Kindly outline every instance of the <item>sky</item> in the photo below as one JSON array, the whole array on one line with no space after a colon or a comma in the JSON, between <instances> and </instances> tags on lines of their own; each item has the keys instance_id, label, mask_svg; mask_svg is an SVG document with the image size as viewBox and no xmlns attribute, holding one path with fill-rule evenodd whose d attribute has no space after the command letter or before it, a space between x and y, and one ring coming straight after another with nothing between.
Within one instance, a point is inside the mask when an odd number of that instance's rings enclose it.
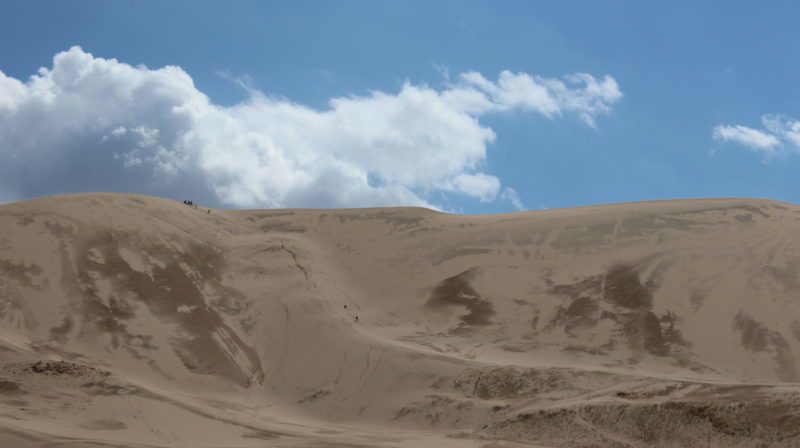
<instances>
[{"instance_id":1,"label":"sky","mask_svg":"<svg viewBox=\"0 0 800 448\"><path fill-rule=\"evenodd\" d=\"M171 1L4 1L0 3L0 203L68 192L113 191L158 195L226 208L424 206L455 213L495 213L649 200L718 197L758 197L800 203L797 174L800 168L800 27L794 26L800 10L797 2L693 1L653 2L627 1L336 1L249 2Z\"/></svg>"}]
</instances>

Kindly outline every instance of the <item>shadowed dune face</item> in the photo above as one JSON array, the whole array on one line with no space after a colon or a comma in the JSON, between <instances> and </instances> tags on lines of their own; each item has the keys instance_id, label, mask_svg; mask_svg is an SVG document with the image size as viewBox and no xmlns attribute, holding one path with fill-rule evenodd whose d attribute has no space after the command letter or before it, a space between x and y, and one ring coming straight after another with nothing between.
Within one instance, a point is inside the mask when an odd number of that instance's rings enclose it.
<instances>
[{"instance_id":1,"label":"shadowed dune face","mask_svg":"<svg viewBox=\"0 0 800 448\"><path fill-rule=\"evenodd\" d=\"M0 206L0 440L37 446L72 442L116 446L263 446L264 442L288 446L513 446L514 440L548 446L691 446L691 440L704 440L708 446L757 446L761 439L775 446L800 446L797 419L800 343L800 210L796 206L753 200L674 201L492 216L452 216L421 209L213 211L209 213L163 199L107 194L56 197Z\"/></svg>"}]
</instances>

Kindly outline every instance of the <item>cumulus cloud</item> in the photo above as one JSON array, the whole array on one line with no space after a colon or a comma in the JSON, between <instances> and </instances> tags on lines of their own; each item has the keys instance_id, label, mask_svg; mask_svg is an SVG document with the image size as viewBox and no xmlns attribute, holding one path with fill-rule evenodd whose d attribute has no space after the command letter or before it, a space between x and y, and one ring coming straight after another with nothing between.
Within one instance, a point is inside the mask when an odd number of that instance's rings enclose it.
<instances>
[{"instance_id":1,"label":"cumulus cloud","mask_svg":"<svg viewBox=\"0 0 800 448\"><path fill-rule=\"evenodd\" d=\"M791 152L800 152L800 121L781 115L763 115L762 120L763 129L756 129L740 125L719 125L713 128L713 136L717 141L737 143L761 154L768 157Z\"/></svg>"},{"instance_id":2,"label":"cumulus cloud","mask_svg":"<svg viewBox=\"0 0 800 448\"><path fill-rule=\"evenodd\" d=\"M71 191L136 191L241 207L412 205L435 206L430 199L439 193L461 195L485 202L510 197L498 178L483 171L489 146L495 141L495 133L479 121L485 114L503 112L534 112L551 118L571 114L594 127L596 116L608 113L622 95L614 78L578 74L556 79L503 71L495 82L476 72L463 73L440 89L406 82L397 93L373 92L363 96L332 98L325 109L316 109L265 94L247 86L249 99L230 107L214 104L180 67L171 66L155 69L95 57L76 46L55 56L51 68L42 68L25 82L0 74L0 197L23 197Z\"/></svg>"}]
</instances>

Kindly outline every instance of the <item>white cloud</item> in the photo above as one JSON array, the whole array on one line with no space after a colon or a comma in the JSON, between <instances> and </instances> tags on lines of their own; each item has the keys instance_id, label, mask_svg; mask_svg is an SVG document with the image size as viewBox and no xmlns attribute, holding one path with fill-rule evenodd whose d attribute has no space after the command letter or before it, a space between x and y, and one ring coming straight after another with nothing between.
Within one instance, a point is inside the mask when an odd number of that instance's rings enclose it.
<instances>
[{"instance_id":1,"label":"white cloud","mask_svg":"<svg viewBox=\"0 0 800 448\"><path fill-rule=\"evenodd\" d=\"M713 128L713 137L717 140L723 142L734 142L761 153L768 157L789 152L800 152L800 122L794 119L780 115L763 115L762 120L763 130L756 129L739 125L719 125Z\"/></svg>"},{"instance_id":2,"label":"white cloud","mask_svg":"<svg viewBox=\"0 0 800 448\"><path fill-rule=\"evenodd\" d=\"M450 191L459 191L471 196L478 198L482 202L488 202L495 199L500 188L500 182L496 177L487 175L482 173L474 174L460 174L454 177L451 181L441 188Z\"/></svg>"},{"instance_id":3,"label":"white cloud","mask_svg":"<svg viewBox=\"0 0 800 448\"><path fill-rule=\"evenodd\" d=\"M478 120L483 115L496 112L530 111L550 117L572 114L593 126L595 116L608 113L622 95L613 78L576 74L562 80L504 71L495 82L476 72L464 73L440 90L406 82L397 93L373 92L367 95L330 99L328 108L319 110L263 94L242 81L249 94L248 100L230 107L218 106L194 86L192 78L179 67L147 68L92 56L77 46L55 55L52 68L43 68L25 82L0 74L0 190L22 197L69 191L96 190L132 191L161 194L241 207L413 205L436 206L428 201L438 192L463 195L482 201L496 201L501 190L500 179L483 171L488 147L496 138L494 132Z\"/></svg>"},{"instance_id":4,"label":"white cloud","mask_svg":"<svg viewBox=\"0 0 800 448\"><path fill-rule=\"evenodd\" d=\"M779 115L766 115L762 117L762 122L766 129L773 135L780 139L784 146L795 151L800 151L800 122L794 119Z\"/></svg>"},{"instance_id":5,"label":"white cloud","mask_svg":"<svg viewBox=\"0 0 800 448\"><path fill-rule=\"evenodd\" d=\"M501 198L509 202L513 205L515 209L519 211L523 211L527 210L527 208L522 201L518 193L515 189L510 187L506 187L501 194Z\"/></svg>"},{"instance_id":6,"label":"white cloud","mask_svg":"<svg viewBox=\"0 0 800 448\"><path fill-rule=\"evenodd\" d=\"M774 150L781 142L774 136L765 132L739 125L719 125L714 128L713 134L715 139L725 142L735 142L756 150L765 151L769 152Z\"/></svg>"},{"instance_id":7,"label":"white cloud","mask_svg":"<svg viewBox=\"0 0 800 448\"><path fill-rule=\"evenodd\" d=\"M590 126L595 127L594 116L609 113L613 104L622 98L622 94L616 81L608 75L599 80L588 74L576 74L565 77L565 82L561 80L530 75L526 73L513 73L509 71L502 71L497 82L488 81L481 73L473 72L461 73L460 80L444 93L457 107L474 114L478 114L495 111L521 110L540 113L548 117L570 113L575 113Z\"/></svg>"}]
</instances>

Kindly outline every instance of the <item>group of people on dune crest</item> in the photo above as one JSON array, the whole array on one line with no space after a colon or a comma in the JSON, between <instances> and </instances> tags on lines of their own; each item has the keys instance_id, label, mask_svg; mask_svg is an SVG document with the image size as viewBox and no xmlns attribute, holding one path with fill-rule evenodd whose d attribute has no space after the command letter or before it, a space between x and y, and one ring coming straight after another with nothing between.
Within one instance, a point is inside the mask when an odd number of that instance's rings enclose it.
<instances>
[{"instance_id":1,"label":"group of people on dune crest","mask_svg":"<svg viewBox=\"0 0 800 448\"><path fill-rule=\"evenodd\" d=\"M185 200L184 199L183 204L194 208L195 209L197 209L198 208L196 204L192 203L194 202L190 200ZM208 209L206 214L210 214L212 210Z\"/></svg>"}]
</instances>

